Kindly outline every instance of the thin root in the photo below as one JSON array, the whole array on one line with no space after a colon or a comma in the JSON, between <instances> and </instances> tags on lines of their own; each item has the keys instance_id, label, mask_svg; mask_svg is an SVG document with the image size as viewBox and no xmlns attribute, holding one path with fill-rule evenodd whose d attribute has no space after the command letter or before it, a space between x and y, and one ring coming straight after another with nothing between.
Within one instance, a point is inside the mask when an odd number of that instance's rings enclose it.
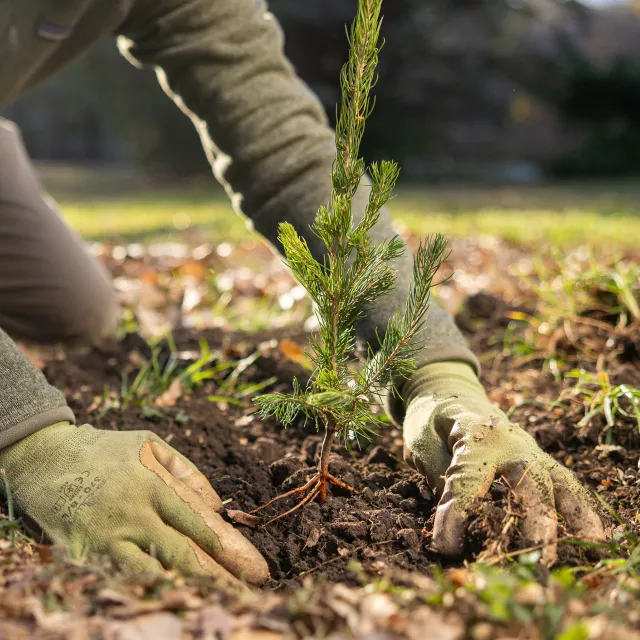
<instances>
[{"instance_id":1,"label":"thin root","mask_svg":"<svg viewBox=\"0 0 640 640\"><path fill-rule=\"evenodd\" d=\"M300 487L289 491L276 497L264 504L249 512L249 514L254 514L275 503L285 498L300 494L309 491L309 493L297 503L294 507L283 513L267 521L263 526L265 527L274 522L296 511L303 506L320 495L320 502L322 502L326 493L326 487L327 483L332 484L355 494L359 494L357 490L329 473L323 478L321 474L317 474L302 487Z\"/></svg>"},{"instance_id":2,"label":"thin root","mask_svg":"<svg viewBox=\"0 0 640 640\"><path fill-rule=\"evenodd\" d=\"M319 482L320 478L320 474L316 474L315 476L304 485L280 495L276 497L264 504L249 512L250 514L254 514L273 504L274 503L283 499L299 493L303 493L308 490L312 487L314 483Z\"/></svg>"},{"instance_id":3,"label":"thin root","mask_svg":"<svg viewBox=\"0 0 640 640\"><path fill-rule=\"evenodd\" d=\"M318 485L304 498L296 505L292 508L285 512L273 518L265 523L262 527L265 527L282 518L286 516L291 514L299 509L314 498L320 493L321 486L318 482Z\"/></svg>"},{"instance_id":4,"label":"thin root","mask_svg":"<svg viewBox=\"0 0 640 640\"><path fill-rule=\"evenodd\" d=\"M354 494L359 495L358 490L351 486L338 479L331 474L327 474L326 480L330 483L335 485Z\"/></svg>"}]
</instances>

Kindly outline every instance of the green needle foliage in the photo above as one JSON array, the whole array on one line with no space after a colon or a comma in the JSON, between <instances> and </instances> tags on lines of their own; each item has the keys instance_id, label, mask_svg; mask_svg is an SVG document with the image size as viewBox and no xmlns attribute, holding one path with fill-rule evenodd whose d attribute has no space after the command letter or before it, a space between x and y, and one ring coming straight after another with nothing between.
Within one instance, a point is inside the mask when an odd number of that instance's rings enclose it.
<instances>
[{"instance_id":1,"label":"green needle foliage","mask_svg":"<svg viewBox=\"0 0 640 640\"><path fill-rule=\"evenodd\" d=\"M406 250L403 242L397 235L377 245L372 242L370 231L378 221L381 209L391 197L400 170L394 162L386 161L370 166L371 187L367 206L361 219L356 224L352 210L352 201L366 172L365 162L358 154L367 119L375 103L369 94L376 83L382 0L360 0L357 15L349 33L350 56L341 73L342 101L337 120L336 133L337 156L332 171L332 191L330 205L319 209L311 230L325 245L326 253L319 261L313 257L307 243L289 223L282 223L278 231L288 265L316 305L320 328L310 339L309 352L315 368L305 389L294 379L292 394L266 394L256 399L263 416L274 416L286 427L301 413L326 429L325 443L330 443L336 434L346 439L360 436L371 437L382 420L375 407L385 389L396 380L407 377L415 370L417 353L423 346L418 338L430 303L430 291L435 273L445 258L446 240L439 234L421 244L415 256L412 285L404 308L398 309L390 320L376 350L370 347L366 366L354 367L353 355L356 348L356 327L378 299L393 290L397 279L392 264Z\"/></svg>"}]
</instances>

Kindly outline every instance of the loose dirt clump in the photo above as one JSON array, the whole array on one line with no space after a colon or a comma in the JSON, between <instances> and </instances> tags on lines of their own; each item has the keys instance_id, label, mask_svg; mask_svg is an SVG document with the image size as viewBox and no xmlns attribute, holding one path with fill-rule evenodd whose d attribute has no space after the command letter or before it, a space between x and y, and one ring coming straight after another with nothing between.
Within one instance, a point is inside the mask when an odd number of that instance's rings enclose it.
<instances>
[{"instance_id":1,"label":"loose dirt clump","mask_svg":"<svg viewBox=\"0 0 640 640\"><path fill-rule=\"evenodd\" d=\"M120 343L110 343L88 351L72 353L49 364L46 373L50 381L68 394L78 419L106 429L152 429L194 462L208 478L231 510L249 511L284 492L304 484L312 476L320 452L321 438L310 425L299 423L285 431L275 421L259 419L253 405L209 401L208 396L218 396L220 389L211 381L187 397L179 398L168 415L158 422L148 422L142 409L134 406L100 415L99 410L88 411L107 383L117 388L122 370L131 367L132 353L143 344L133 336ZM252 528L236 524L266 557L274 581L298 580L317 571L328 579L354 584L356 578L347 568L351 560L358 560L373 571L389 568L424 571L434 564L425 524L436 503L423 478L402 461L401 433L391 427L374 443L335 448L330 461L331 472L360 491L357 496L332 486L330 499L323 504L312 503L298 513L265 527ZM274 336L232 335L233 351L221 345L230 338L225 333L211 331L195 335L176 335L177 348L186 353L205 338L212 349L220 349L220 357L242 358L260 348L264 354L243 373L242 379L246 384L277 376L276 390L286 388L294 374L304 380L305 369L287 360L279 349L273 347ZM181 413L188 417L186 424L173 418ZM301 338L281 332L277 339Z\"/></svg>"},{"instance_id":2,"label":"loose dirt clump","mask_svg":"<svg viewBox=\"0 0 640 640\"><path fill-rule=\"evenodd\" d=\"M519 520L524 514L524 505L522 499L518 497L502 478L493 483L487 496L477 499L472 507L465 539L465 552L469 558L484 561L494 560L505 554L512 552L523 547L519 529Z\"/></svg>"}]
</instances>

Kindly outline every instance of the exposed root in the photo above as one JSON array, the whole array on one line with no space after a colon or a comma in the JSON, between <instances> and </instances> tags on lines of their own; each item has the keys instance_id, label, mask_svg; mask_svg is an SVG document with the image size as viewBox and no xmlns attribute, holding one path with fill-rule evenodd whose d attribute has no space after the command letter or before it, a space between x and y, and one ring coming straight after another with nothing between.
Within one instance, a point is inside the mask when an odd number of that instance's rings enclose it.
<instances>
[{"instance_id":1,"label":"exposed root","mask_svg":"<svg viewBox=\"0 0 640 640\"><path fill-rule=\"evenodd\" d=\"M263 526L265 527L282 518L293 513L315 498L320 492L320 487L318 484L310 493L300 501L294 507L283 513L267 521Z\"/></svg>"},{"instance_id":2,"label":"exposed root","mask_svg":"<svg viewBox=\"0 0 640 640\"><path fill-rule=\"evenodd\" d=\"M317 497L321 503L326 499L327 488L327 484L332 484L357 495L359 491L328 473L325 475L318 473L303 486L292 490L278 496L250 512L254 514L275 503L285 498L295 495L307 493L294 507L283 513L269 520L261 526L265 527L278 520L293 513Z\"/></svg>"},{"instance_id":3,"label":"exposed root","mask_svg":"<svg viewBox=\"0 0 640 640\"><path fill-rule=\"evenodd\" d=\"M327 475L327 479L331 485L332 484L357 495L359 494L358 490L330 474Z\"/></svg>"},{"instance_id":4,"label":"exposed root","mask_svg":"<svg viewBox=\"0 0 640 640\"><path fill-rule=\"evenodd\" d=\"M320 474L316 474L315 476L304 485L282 494L277 496L271 500L264 504L249 512L250 514L254 514L262 510L278 501L299 493L303 493L309 490L314 484L318 482L320 478Z\"/></svg>"},{"instance_id":5,"label":"exposed root","mask_svg":"<svg viewBox=\"0 0 640 640\"><path fill-rule=\"evenodd\" d=\"M327 484L332 484L342 489L358 494L357 490L349 485L338 479L328 472L329 457L332 441L336 431L335 427L330 427L326 431L319 463L319 471L314 477L301 487L292 490L280 495L251 511L250 514L254 514L275 503L285 498L300 494L307 494L294 507L283 513L269 520L262 526L265 527L274 522L284 517L293 513L317 497L320 503L325 501L327 494Z\"/></svg>"}]
</instances>

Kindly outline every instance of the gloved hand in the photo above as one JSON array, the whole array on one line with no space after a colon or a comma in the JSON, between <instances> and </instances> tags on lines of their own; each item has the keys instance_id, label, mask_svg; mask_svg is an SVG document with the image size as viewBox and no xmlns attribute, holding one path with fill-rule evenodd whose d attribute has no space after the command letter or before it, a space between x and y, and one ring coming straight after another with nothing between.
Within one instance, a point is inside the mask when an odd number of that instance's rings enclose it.
<instances>
[{"instance_id":1,"label":"gloved hand","mask_svg":"<svg viewBox=\"0 0 640 640\"><path fill-rule=\"evenodd\" d=\"M36 522L54 543L65 545L72 557L80 558L95 554L110 557L119 567L136 572L158 572L164 569L176 569L188 574L211 576L227 588L247 590L242 581L261 585L269 576L266 562L252 544L221 517L222 501L194 465L154 434L146 431L118 432L98 430L88 425L76 427L64 421L38 431L0 452L0 468L4 467L14 501L20 510Z\"/></svg>"},{"instance_id":2,"label":"gloved hand","mask_svg":"<svg viewBox=\"0 0 640 640\"><path fill-rule=\"evenodd\" d=\"M436 512L432 547L445 555L457 555L462 552L464 535L469 506L475 498L485 494L496 477L503 476L525 503L527 511L520 524L520 530L527 545L543 545L541 561L549 565L555 560L557 540L557 511L563 516L568 529L578 537L594 540L604 539L604 530L590 496L572 473L539 448L535 440L521 428L509 421L505 414L491 405L473 370L468 364L460 362L444 362L423 366L400 389L406 408L404 423L405 456L425 476L430 487L441 497Z\"/></svg>"}]
</instances>

